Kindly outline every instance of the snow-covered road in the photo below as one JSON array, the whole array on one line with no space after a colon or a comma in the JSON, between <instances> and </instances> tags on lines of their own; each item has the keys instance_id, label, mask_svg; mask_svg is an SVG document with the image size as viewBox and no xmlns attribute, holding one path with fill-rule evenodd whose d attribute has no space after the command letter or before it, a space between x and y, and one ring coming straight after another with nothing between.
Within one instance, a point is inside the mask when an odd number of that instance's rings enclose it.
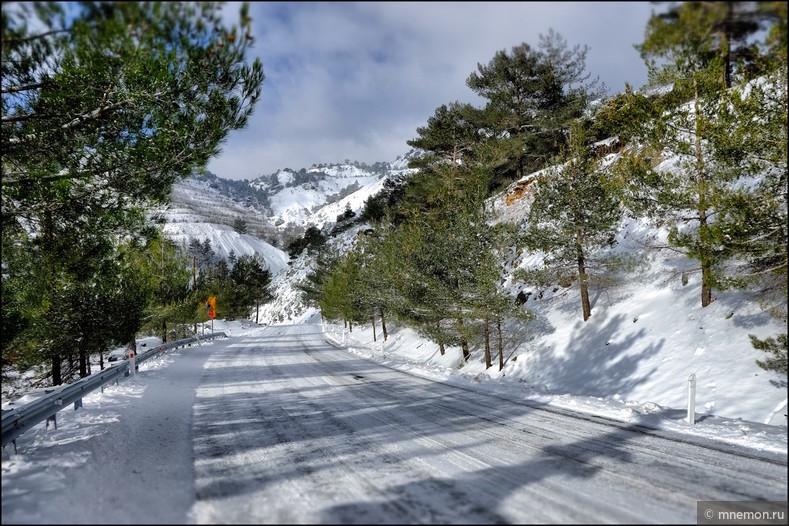
<instances>
[{"instance_id":1,"label":"snow-covered road","mask_svg":"<svg viewBox=\"0 0 789 526\"><path fill-rule=\"evenodd\" d=\"M317 325L272 327L260 336L230 343L209 358L196 396L193 427L197 500L191 512L197 522L322 523L370 523L696 522L696 500L783 500L786 494L786 466L672 440L670 436L654 436L631 424L617 424L488 396L392 370L354 356L327 343Z\"/></svg>"},{"instance_id":2,"label":"snow-covered road","mask_svg":"<svg viewBox=\"0 0 789 526\"><path fill-rule=\"evenodd\" d=\"M473 523L695 523L697 500L785 500L787 491L786 458L719 443L663 430L651 432L633 422L614 422L595 415L577 415L558 408L505 398L391 369L332 345L316 324L259 328L248 334L192 347L143 365L139 374L104 392L87 398L80 411L62 411L57 431L33 431L20 437L20 454L3 458L3 523Z\"/></svg>"}]
</instances>

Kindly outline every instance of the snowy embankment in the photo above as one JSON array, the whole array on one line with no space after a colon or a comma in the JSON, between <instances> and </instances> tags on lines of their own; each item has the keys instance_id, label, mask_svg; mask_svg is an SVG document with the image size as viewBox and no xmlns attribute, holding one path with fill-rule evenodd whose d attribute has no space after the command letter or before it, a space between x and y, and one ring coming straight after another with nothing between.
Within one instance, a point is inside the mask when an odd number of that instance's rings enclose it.
<instances>
[{"instance_id":1,"label":"snowy embankment","mask_svg":"<svg viewBox=\"0 0 789 526\"><path fill-rule=\"evenodd\" d=\"M632 268L593 283L590 293L592 316L583 322L578 285L537 290L507 278L505 283L513 297L522 291L528 298L523 306L535 316L530 322L508 324L504 330L504 368L499 372L494 336L493 340L493 367L486 370L482 345L473 346L471 361L462 365L460 348L448 348L443 357L435 344L406 329L396 330L390 321L390 338L384 345L379 325L375 342L370 324L356 328L351 335L337 325L326 326L335 339L351 344L352 350L445 379L458 378L554 405L655 427L678 429L690 434L710 434L720 440L787 452L787 376L761 369L755 361L766 356L752 347L749 334L764 338L785 331L785 326L765 312L755 296L737 290L716 292L711 306L700 307L700 274L691 270L695 263L682 254L651 248L665 243L666 231L649 226L644 220L624 220L613 253L629 259ZM506 202L504 194L493 203L500 220L517 220L525 214L526 200ZM686 424L689 376L696 377L696 425ZM540 263L535 255L517 255L507 262L508 271Z\"/></svg>"},{"instance_id":2,"label":"snowy embankment","mask_svg":"<svg viewBox=\"0 0 789 526\"><path fill-rule=\"evenodd\" d=\"M738 290L715 292L713 304L702 309L700 299L700 274L692 270L696 262L677 252L653 248L666 245L666 232L638 219L624 219L612 253L628 261L631 267L591 282L592 317L583 322L577 282L567 288L557 287L539 290L512 280L511 271L540 264L539 256L514 253L506 263L506 285L514 299L519 293L528 298L522 306L535 316L532 321L507 324L503 332L505 368L499 372L493 336L493 367L486 370L481 343L474 345L470 362L461 366L460 349L450 347L442 357L437 345L408 330L397 330L383 346L380 324L375 343L370 323L356 328L351 336L358 352L375 352L388 360L468 378L473 381L521 391L523 396L549 398L551 404L614 415L618 418L678 422L687 415L689 375L696 375L696 430L725 419L732 438L747 442L771 425L781 437L780 446L786 451L787 401L786 376L759 368L755 361L767 355L754 349L748 335L764 338L787 330L779 321L768 314L755 296ZM310 257L301 256L280 279L276 301L267 307L263 320L269 323L301 323L315 312L305 307L293 285L308 273ZM528 210L528 199L508 199L505 193L492 202L498 220L519 222Z\"/></svg>"},{"instance_id":3,"label":"snowy embankment","mask_svg":"<svg viewBox=\"0 0 789 526\"><path fill-rule=\"evenodd\" d=\"M470 361L461 367L462 355L459 347L448 347L442 357L437 345L418 336L414 331L389 324L389 337L385 343L378 326L375 340L370 326L357 327L351 332L340 324L323 322L326 338L338 345L347 346L350 352L426 378L465 386L506 398L529 401L661 430L777 453L787 454L786 389L771 386L776 396L751 396L746 400L737 400L743 384L753 386L753 382L737 380L737 372L749 367L715 367L703 353L689 352L696 358L687 364L696 371L698 380L695 425L687 423L687 375L681 366L669 364L672 355L683 354L680 346L663 344L634 345L631 351L615 345L609 359L596 368L590 363L601 358L593 338L585 338L584 343L589 345L589 356L572 358L567 354L574 351L553 352L558 341L572 338L579 327L570 326L539 344L543 352L529 352L538 345L533 342L516 347L512 341L505 351L505 368L499 373L494 356L494 366L486 371L480 348L475 350ZM610 312L606 318L598 313L603 330L593 331L599 343L618 322L619 315ZM619 392L608 395L602 393L588 394L607 385ZM608 376L595 382L592 375L602 369ZM618 334L625 334L627 328L623 323ZM555 370L548 369L548 362L554 362ZM733 393L717 386L733 387ZM655 351L648 359L643 355ZM583 375L584 366L590 375Z\"/></svg>"}]
</instances>

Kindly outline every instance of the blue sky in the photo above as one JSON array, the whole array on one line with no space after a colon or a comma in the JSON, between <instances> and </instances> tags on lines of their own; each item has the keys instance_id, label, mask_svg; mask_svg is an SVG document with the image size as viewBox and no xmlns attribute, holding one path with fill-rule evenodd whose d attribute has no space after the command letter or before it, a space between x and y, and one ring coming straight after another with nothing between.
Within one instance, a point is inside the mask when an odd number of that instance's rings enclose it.
<instances>
[{"instance_id":1,"label":"blue sky","mask_svg":"<svg viewBox=\"0 0 789 526\"><path fill-rule=\"evenodd\" d=\"M407 143L440 105L455 101L484 104L464 83L479 63L487 64L499 50L508 50L524 42L534 46L552 28L565 38L570 46L588 46L587 71L605 83L611 93L623 91L626 81L638 89L647 81L647 69L633 45L642 42L647 21L655 6L644 2L252 2L250 11L255 42L250 55L261 59L266 77L261 98L247 128L230 134L220 156L211 161L207 167L218 176L231 179L252 179L285 168L307 168L317 163L353 160L364 162L391 161L410 150ZM226 17L233 22L239 4L229 4Z\"/></svg>"}]
</instances>

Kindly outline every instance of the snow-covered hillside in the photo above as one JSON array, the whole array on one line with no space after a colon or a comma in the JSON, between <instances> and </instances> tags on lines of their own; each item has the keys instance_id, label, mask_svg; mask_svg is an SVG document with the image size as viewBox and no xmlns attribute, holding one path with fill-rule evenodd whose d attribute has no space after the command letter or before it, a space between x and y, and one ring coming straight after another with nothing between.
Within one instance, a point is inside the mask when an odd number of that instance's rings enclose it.
<instances>
[{"instance_id":1,"label":"snow-covered hillside","mask_svg":"<svg viewBox=\"0 0 789 526\"><path fill-rule=\"evenodd\" d=\"M179 245L188 244L191 239L208 240L217 256L227 259L231 253L238 255L258 253L263 257L274 276L285 270L288 264L288 255L271 243L282 244L281 232L288 227L303 228L310 224L320 228L337 221L337 217L349 209L358 215L369 197L379 192L386 178L407 172L409 159L418 153L413 150L390 163L377 163L372 166L349 162L321 165L296 171L285 169L251 182L236 182L235 189L247 185L250 192L258 192L255 197L240 197L221 190L228 183L215 176L207 179L194 177L175 183L172 193L172 202L158 211L165 220L164 234ZM234 224L241 219L246 225L247 233L237 233ZM285 301L285 312L292 311L287 307L296 302ZM261 191L263 195L263 203L258 199ZM283 280L287 283L287 278L276 278L278 282ZM287 319L287 314L282 314L281 319Z\"/></svg>"},{"instance_id":2,"label":"snow-covered hillside","mask_svg":"<svg viewBox=\"0 0 789 526\"><path fill-rule=\"evenodd\" d=\"M379 328L376 343L370 324L357 328L350 335L338 324L331 329L363 354L370 354L402 364L420 364L443 374L460 374L481 382L502 382L522 391L525 397L541 398L552 404L578 408L590 407L593 412L608 411L622 415L652 413L682 419L687 403L688 377L694 373L697 380L697 411L702 419L714 415L780 426L787 426L786 376L760 369L755 361L766 357L752 347L748 334L762 338L786 331L782 323L764 312L757 296L737 290L716 292L711 306L700 308L700 275L685 271L696 265L693 260L671 251L650 248L666 244L667 232L643 219L623 219L613 252L630 260L631 270L591 284L592 317L583 322L578 286L537 289L511 278L516 269L542 264L539 255L514 252L504 266L504 283L513 297L527 297L523 307L536 316L529 322L510 322L505 329L505 365L501 373L496 366L486 370L481 345L473 348L471 361L463 366L460 348L453 348L441 357L438 346L389 320L390 340L383 345ZM277 299L262 312L267 323L298 323L319 313L304 305L294 285L308 274L313 257L304 253L276 280ZM528 181L537 174L531 174L491 200L496 221L521 222L529 209ZM350 247L357 232L353 229L332 242ZM747 424L736 432L749 433Z\"/></svg>"},{"instance_id":3,"label":"snow-covered hillside","mask_svg":"<svg viewBox=\"0 0 789 526\"><path fill-rule=\"evenodd\" d=\"M276 193L271 199L271 208L276 225L285 225L289 223L302 224L312 224L320 228L328 221L334 221L337 214L342 213L344 206L332 215L325 209L330 208L334 210L339 209L339 202L327 203L327 196L342 194L343 189L360 187L351 195L357 195L353 208L360 209L366 197L378 191L383 177L379 175L365 175L351 178L323 179L316 183L304 183L300 185L286 187ZM351 203L345 196L341 201Z\"/></svg>"},{"instance_id":4,"label":"snow-covered hillside","mask_svg":"<svg viewBox=\"0 0 789 526\"><path fill-rule=\"evenodd\" d=\"M504 266L503 282L513 297L527 298L523 306L536 317L528 323L511 322L505 330L505 367L500 373L495 366L485 371L482 348L473 348L471 361L461 367L460 349L451 349L442 357L436 345L389 321L393 337L386 345L385 357L404 363L417 363L484 381L506 382L532 396L546 396L560 406L564 395L568 404L591 403L634 412L680 410L687 402L687 380L691 374L697 375L698 412L776 425L787 425L786 377L760 369L754 361L765 357L751 346L748 334L763 338L785 330L778 321L764 312L756 297L740 291L717 292L712 305L701 309L699 277L692 273L681 275L695 263L681 254L648 248L665 243L667 232L641 219L624 219L613 251L631 260L631 271L591 285L592 317L583 323L577 285L539 290L512 279L514 270L542 264L539 254L512 253ZM269 195L269 210L223 195L205 181L187 180L176 186L173 203L166 212L168 237L181 241L210 239L216 253L226 256L231 249L238 255L257 251L267 260L272 271L275 300L261 308L261 320L267 324L296 324L318 314L305 304L296 285L307 276L315 257L306 252L290 263L287 254L250 234L238 234L230 226L235 218L277 229L289 224L329 227L348 207L358 214L367 198L380 190L386 175L407 171L408 155L394 162L375 165L380 173L362 170L357 164L320 165L298 171L280 170L275 176L249 183ZM521 222L528 211L531 174L491 200L495 221ZM370 325L354 330L359 352L380 352L381 342L373 343ZM329 241L349 248L360 225Z\"/></svg>"},{"instance_id":5,"label":"snow-covered hillside","mask_svg":"<svg viewBox=\"0 0 789 526\"><path fill-rule=\"evenodd\" d=\"M182 222L180 223L165 223L164 228L164 234L178 245L188 245L190 239L196 238L202 241L209 240L215 253L221 257L226 258L233 252L236 256L259 254L267 263L272 274L277 274L286 268L288 264L288 256L285 252L250 234L240 234L227 225L199 222Z\"/></svg>"},{"instance_id":6,"label":"snow-covered hillside","mask_svg":"<svg viewBox=\"0 0 789 526\"><path fill-rule=\"evenodd\" d=\"M312 225L321 228L327 223L336 222L336 217L348 208L357 213L363 208L366 199L380 190L384 180L388 177L398 175L409 170L407 166L409 158L419 154L414 149L390 163L377 163L373 166L363 165L347 161L339 164L319 165L296 171L289 169L283 169L274 174L256 179L249 184L254 188L263 191L270 195L270 204L266 213L273 224L279 227L284 227L289 224Z\"/></svg>"}]
</instances>

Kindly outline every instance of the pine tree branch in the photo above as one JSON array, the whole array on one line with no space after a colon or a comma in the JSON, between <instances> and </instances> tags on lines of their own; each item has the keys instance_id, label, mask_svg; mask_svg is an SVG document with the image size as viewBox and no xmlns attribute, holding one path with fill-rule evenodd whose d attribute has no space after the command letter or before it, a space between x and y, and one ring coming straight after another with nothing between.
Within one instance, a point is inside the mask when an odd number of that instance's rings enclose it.
<instances>
[{"instance_id":1,"label":"pine tree branch","mask_svg":"<svg viewBox=\"0 0 789 526\"><path fill-rule=\"evenodd\" d=\"M76 126L81 123L92 120L96 120L100 118L104 115L113 112L124 105L123 103L105 104L106 98L104 99L99 107L89 112L78 115L74 117L68 122L60 126L61 130L68 130ZM55 119L59 116L46 116L35 114L22 115L2 116L2 123L20 122L36 118L44 118ZM13 137L8 140L8 144L15 145L19 144L24 141L35 140L39 136L35 134L30 134L22 138L18 137Z\"/></svg>"},{"instance_id":2,"label":"pine tree branch","mask_svg":"<svg viewBox=\"0 0 789 526\"><path fill-rule=\"evenodd\" d=\"M10 44L21 44L33 41L42 39L55 34L63 33L67 33L71 31L71 28L67 29L53 30L38 34L25 37L16 37L6 38L2 39L2 43L3 47L4 47Z\"/></svg>"},{"instance_id":3,"label":"pine tree branch","mask_svg":"<svg viewBox=\"0 0 789 526\"><path fill-rule=\"evenodd\" d=\"M46 84L43 82L39 82L31 84L12 86L6 88L2 88L2 93L7 94L18 93L24 91L28 91L41 88Z\"/></svg>"}]
</instances>

